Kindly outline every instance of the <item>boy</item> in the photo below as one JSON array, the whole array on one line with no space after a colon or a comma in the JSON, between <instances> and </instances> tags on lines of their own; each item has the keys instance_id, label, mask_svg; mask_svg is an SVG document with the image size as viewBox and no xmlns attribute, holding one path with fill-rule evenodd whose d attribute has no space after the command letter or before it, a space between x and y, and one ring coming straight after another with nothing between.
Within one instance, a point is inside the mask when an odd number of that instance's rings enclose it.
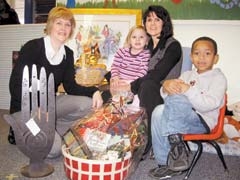
<instances>
[{"instance_id":1,"label":"boy","mask_svg":"<svg viewBox=\"0 0 240 180\"><path fill-rule=\"evenodd\" d=\"M164 105L160 105L155 108L152 115L152 124L151 128L152 132L152 140L154 156L157 161L159 166L149 171L149 176L159 179L165 179L182 173L185 169L174 171L167 166L167 157L172 143L171 141L172 137L181 136L180 134L201 133L207 133L216 126L218 117L219 110L224 102L224 97L227 87L227 81L225 76L219 68L212 68L218 61L217 45L214 40L208 37L200 37L193 42L191 50L191 60L196 69L196 70L187 71L182 74L179 79L174 79L165 81L160 91L161 94L164 99Z\"/></svg>"}]
</instances>

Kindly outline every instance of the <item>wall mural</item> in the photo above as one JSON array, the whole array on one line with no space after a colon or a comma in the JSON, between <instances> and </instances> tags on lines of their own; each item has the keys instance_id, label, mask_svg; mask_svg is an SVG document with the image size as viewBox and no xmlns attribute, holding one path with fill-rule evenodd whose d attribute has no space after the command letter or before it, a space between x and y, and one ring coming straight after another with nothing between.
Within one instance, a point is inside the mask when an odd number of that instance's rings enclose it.
<instances>
[{"instance_id":1,"label":"wall mural","mask_svg":"<svg viewBox=\"0 0 240 180\"><path fill-rule=\"evenodd\" d=\"M227 20L240 20L240 0L56 0L56 6L65 6L71 8L114 8L129 9L130 6L133 9L141 9L143 10L150 5L161 5L165 7L170 12L172 19L183 19L188 20L192 19Z\"/></svg>"}]
</instances>

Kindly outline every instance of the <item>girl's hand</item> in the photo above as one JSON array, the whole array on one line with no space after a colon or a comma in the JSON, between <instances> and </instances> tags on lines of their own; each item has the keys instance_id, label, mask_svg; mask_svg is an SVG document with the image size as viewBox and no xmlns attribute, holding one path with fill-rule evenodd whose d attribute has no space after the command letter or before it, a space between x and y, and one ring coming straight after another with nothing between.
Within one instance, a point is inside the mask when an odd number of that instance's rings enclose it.
<instances>
[{"instance_id":1,"label":"girl's hand","mask_svg":"<svg viewBox=\"0 0 240 180\"><path fill-rule=\"evenodd\" d=\"M111 78L110 83L110 87L113 88L113 89L118 87L119 85L119 81L121 80L117 77L113 77L115 78Z\"/></svg>"},{"instance_id":2,"label":"girl's hand","mask_svg":"<svg viewBox=\"0 0 240 180\"><path fill-rule=\"evenodd\" d=\"M125 81L126 80L118 80L118 85L116 86L111 86L110 84L110 91L112 95L113 95L123 92L129 92L131 90L130 87L130 83Z\"/></svg>"},{"instance_id":3,"label":"girl's hand","mask_svg":"<svg viewBox=\"0 0 240 180\"><path fill-rule=\"evenodd\" d=\"M124 81L120 81L119 84L119 88L123 91L131 92L131 87L129 82Z\"/></svg>"},{"instance_id":4,"label":"girl's hand","mask_svg":"<svg viewBox=\"0 0 240 180\"><path fill-rule=\"evenodd\" d=\"M101 108L103 104L103 100L101 94L101 93L99 90L95 92L92 97L93 101L92 107L96 109Z\"/></svg>"}]
</instances>

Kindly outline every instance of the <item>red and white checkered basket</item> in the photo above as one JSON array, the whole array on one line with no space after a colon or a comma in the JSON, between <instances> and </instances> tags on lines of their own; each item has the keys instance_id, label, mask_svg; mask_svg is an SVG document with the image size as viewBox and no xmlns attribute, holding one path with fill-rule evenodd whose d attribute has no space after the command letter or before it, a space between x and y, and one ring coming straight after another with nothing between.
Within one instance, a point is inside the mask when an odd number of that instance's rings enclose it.
<instances>
[{"instance_id":1,"label":"red and white checkered basket","mask_svg":"<svg viewBox=\"0 0 240 180\"><path fill-rule=\"evenodd\" d=\"M71 180L125 180L127 177L131 163L131 152L127 153L124 159L125 160L118 159L120 160L112 161L107 161L95 160L83 159L76 157L72 156L68 151L65 145L62 146L62 150L64 157L64 167L66 174L67 177Z\"/></svg>"}]
</instances>

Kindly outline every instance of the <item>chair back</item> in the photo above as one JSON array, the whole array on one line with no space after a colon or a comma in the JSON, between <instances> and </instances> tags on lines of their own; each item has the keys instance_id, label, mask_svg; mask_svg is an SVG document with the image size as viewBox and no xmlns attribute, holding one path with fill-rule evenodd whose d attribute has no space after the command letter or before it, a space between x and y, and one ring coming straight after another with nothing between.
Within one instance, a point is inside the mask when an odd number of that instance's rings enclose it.
<instances>
[{"instance_id":1,"label":"chair back","mask_svg":"<svg viewBox=\"0 0 240 180\"><path fill-rule=\"evenodd\" d=\"M186 72L184 71L191 70L192 68L192 62L190 58L191 50L191 48L189 47L182 47L183 59L181 70L181 73Z\"/></svg>"},{"instance_id":2,"label":"chair back","mask_svg":"<svg viewBox=\"0 0 240 180\"><path fill-rule=\"evenodd\" d=\"M220 110L218 118L218 122L214 129L208 134L187 134L183 135L183 137L184 141L199 140L214 140L218 138L222 135L223 131L224 121L225 114L227 102L227 97L226 93L224 99L224 103Z\"/></svg>"}]
</instances>

